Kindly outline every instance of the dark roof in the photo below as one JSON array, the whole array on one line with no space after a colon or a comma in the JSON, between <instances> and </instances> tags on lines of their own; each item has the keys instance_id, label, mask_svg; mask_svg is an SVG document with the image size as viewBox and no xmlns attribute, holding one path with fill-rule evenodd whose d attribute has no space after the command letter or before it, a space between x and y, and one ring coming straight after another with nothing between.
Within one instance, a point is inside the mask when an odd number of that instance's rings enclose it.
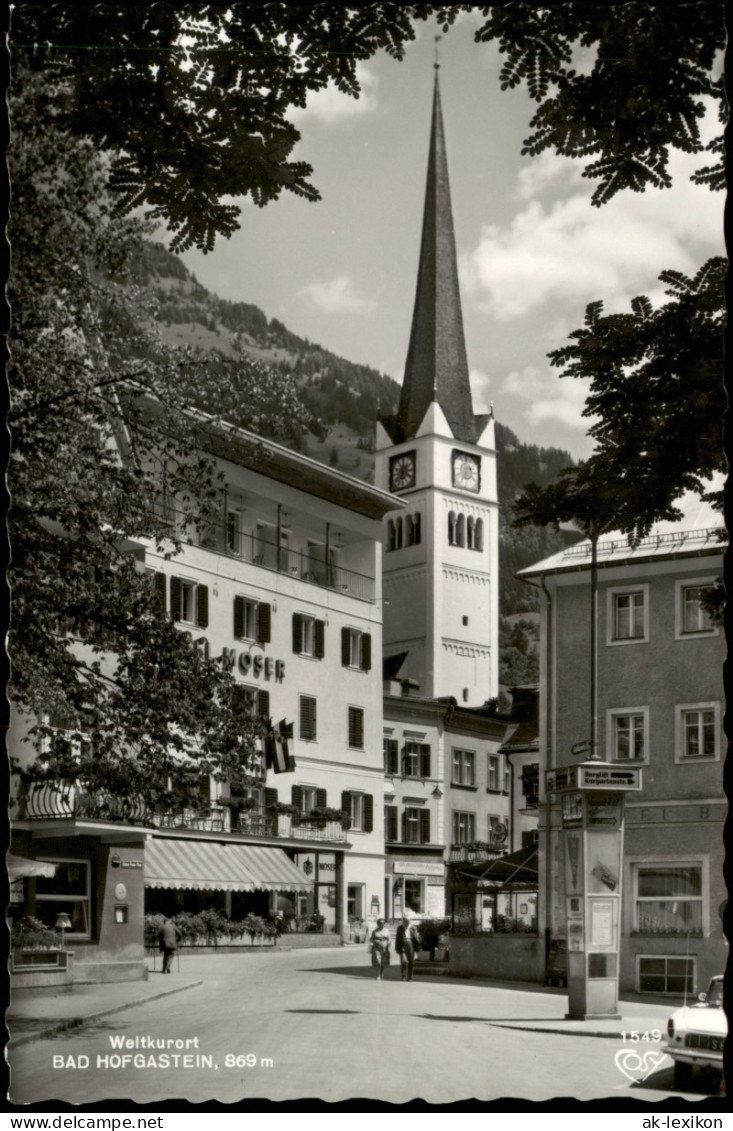
<instances>
[{"instance_id":1,"label":"dark roof","mask_svg":"<svg viewBox=\"0 0 733 1131\"><path fill-rule=\"evenodd\" d=\"M394 442L414 437L433 401L437 400L456 439L471 443L477 439L473 410L463 327L445 141L437 71L436 72L422 235L416 294L409 347L397 421L382 421Z\"/></svg>"},{"instance_id":2,"label":"dark roof","mask_svg":"<svg viewBox=\"0 0 733 1131\"><path fill-rule=\"evenodd\" d=\"M404 651L392 656L383 658L383 679L390 680L398 678L398 674L404 662L408 655L408 651Z\"/></svg>"}]
</instances>

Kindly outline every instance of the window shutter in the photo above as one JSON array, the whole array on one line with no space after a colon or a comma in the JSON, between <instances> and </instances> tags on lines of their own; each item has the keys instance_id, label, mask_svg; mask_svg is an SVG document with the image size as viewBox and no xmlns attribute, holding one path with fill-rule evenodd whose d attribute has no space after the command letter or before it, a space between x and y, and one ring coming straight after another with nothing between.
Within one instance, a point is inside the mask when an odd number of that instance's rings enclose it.
<instances>
[{"instance_id":1,"label":"window shutter","mask_svg":"<svg viewBox=\"0 0 733 1131\"><path fill-rule=\"evenodd\" d=\"M421 748L421 777L426 778L430 777L431 752L429 745L423 745Z\"/></svg>"},{"instance_id":2,"label":"window shutter","mask_svg":"<svg viewBox=\"0 0 733 1131\"><path fill-rule=\"evenodd\" d=\"M292 649L295 654L302 653L302 618L300 613L294 613L292 619Z\"/></svg>"},{"instance_id":3,"label":"window shutter","mask_svg":"<svg viewBox=\"0 0 733 1131\"><path fill-rule=\"evenodd\" d=\"M407 844L407 827L408 829L407 820L407 812L405 809L402 814L401 820L402 832L402 842Z\"/></svg>"},{"instance_id":4,"label":"window shutter","mask_svg":"<svg viewBox=\"0 0 733 1131\"><path fill-rule=\"evenodd\" d=\"M278 793L277 789L271 788L265 788L264 795L265 793L265 806L268 807L278 803Z\"/></svg>"},{"instance_id":5,"label":"window shutter","mask_svg":"<svg viewBox=\"0 0 733 1131\"><path fill-rule=\"evenodd\" d=\"M167 581L166 574L162 572L155 572L154 577L154 590L156 598L159 603L162 612L166 611L166 597Z\"/></svg>"},{"instance_id":6,"label":"window shutter","mask_svg":"<svg viewBox=\"0 0 733 1131\"><path fill-rule=\"evenodd\" d=\"M315 740L317 720L315 699L305 696L301 696L300 701L300 738L306 739Z\"/></svg>"},{"instance_id":7,"label":"window shutter","mask_svg":"<svg viewBox=\"0 0 733 1131\"><path fill-rule=\"evenodd\" d=\"M300 812L303 808L303 788L297 785L293 785L291 793L292 804L297 807Z\"/></svg>"},{"instance_id":8,"label":"window shutter","mask_svg":"<svg viewBox=\"0 0 733 1131\"><path fill-rule=\"evenodd\" d=\"M171 575L170 582L170 609L171 615L174 621L181 621L182 592L182 586L181 579Z\"/></svg>"},{"instance_id":9,"label":"window shutter","mask_svg":"<svg viewBox=\"0 0 733 1131\"><path fill-rule=\"evenodd\" d=\"M361 641L362 645L361 664L362 670L367 671L371 670L371 635L363 632Z\"/></svg>"},{"instance_id":10,"label":"window shutter","mask_svg":"<svg viewBox=\"0 0 733 1131\"><path fill-rule=\"evenodd\" d=\"M327 807L327 793L326 789L317 788L316 793L316 805L319 807Z\"/></svg>"},{"instance_id":11,"label":"window shutter","mask_svg":"<svg viewBox=\"0 0 733 1131\"><path fill-rule=\"evenodd\" d=\"M197 587L197 623L199 627L204 628L208 627L209 615L208 610L209 600L208 602L209 594L208 586L200 584Z\"/></svg>"},{"instance_id":12,"label":"window shutter","mask_svg":"<svg viewBox=\"0 0 733 1131\"><path fill-rule=\"evenodd\" d=\"M350 791L342 791L341 800L341 809L350 814L351 810L351 795Z\"/></svg>"},{"instance_id":13,"label":"window shutter","mask_svg":"<svg viewBox=\"0 0 733 1131\"><path fill-rule=\"evenodd\" d=\"M342 659L341 657L342 666L349 666L350 662L350 632L348 628L342 628L341 633L341 645Z\"/></svg>"},{"instance_id":14,"label":"window shutter","mask_svg":"<svg viewBox=\"0 0 733 1131\"><path fill-rule=\"evenodd\" d=\"M373 795L369 794L365 794L363 799L364 805L364 832L373 832Z\"/></svg>"},{"instance_id":15,"label":"window shutter","mask_svg":"<svg viewBox=\"0 0 733 1131\"><path fill-rule=\"evenodd\" d=\"M385 808L385 841L392 843L397 842L397 807L392 805L387 805Z\"/></svg>"},{"instance_id":16,"label":"window shutter","mask_svg":"<svg viewBox=\"0 0 733 1131\"><path fill-rule=\"evenodd\" d=\"M388 775L399 774L399 750L397 740L391 739L385 740L385 770Z\"/></svg>"},{"instance_id":17,"label":"window shutter","mask_svg":"<svg viewBox=\"0 0 733 1131\"><path fill-rule=\"evenodd\" d=\"M323 620L315 620L315 652L316 658L321 659L324 657L325 651L325 625Z\"/></svg>"},{"instance_id":18,"label":"window shutter","mask_svg":"<svg viewBox=\"0 0 733 1131\"><path fill-rule=\"evenodd\" d=\"M403 777L407 776L407 745L404 745L402 749L401 760L401 773Z\"/></svg>"},{"instance_id":19,"label":"window shutter","mask_svg":"<svg viewBox=\"0 0 733 1131\"><path fill-rule=\"evenodd\" d=\"M267 718L270 714L270 695L269 691L259 690L257 693L257 715L261 718Z\"/></svg>"},{"instance_id":20,"label":"window shutter","mask_svg":"<svg viewBox=\"0 0 733 1131\"><path fill-rule=\"evenodd\" d=\"M271 640L271 604L263 602L258 605L258 641L261 643L269 643Z\"/></svg>"},{"instance_id":21,"label":"window shutter","mask_svg":"<svg viewBox=\"0 0 733 1131\"><path fill-rule=\"evenodd\" d=\"M430 843L430 810L422 810L420 813L420 837L421 843Z\"/></svg>"},{"instance_id":22,"label":"window shutter","mask_svg":"<svg viewBox=\"0 0 733 1131\"><path fill-rule=\"evenodd\" d=\"M240 639L244 637L245 605L245 601L243 597L239 596L235 596L233 604L233 631L235 638Z\"/></svg>"}]
</instances>

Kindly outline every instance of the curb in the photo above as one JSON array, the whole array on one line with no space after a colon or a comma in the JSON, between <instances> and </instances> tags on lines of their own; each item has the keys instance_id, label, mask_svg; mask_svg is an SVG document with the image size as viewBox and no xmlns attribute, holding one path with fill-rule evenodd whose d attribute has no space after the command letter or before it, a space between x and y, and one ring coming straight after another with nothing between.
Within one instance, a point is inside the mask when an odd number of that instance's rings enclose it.
<instances>
[{"instance_id":1,"label":"curb","mask_svg":"<svg viewBox=\"0 0 733 1131\"><path fill-rule=\"evenodd\" d=\"M202 985L204 981L196 981L183 986L177 987L104 1010L83 1017L71 1018L53 1025L46 1029L9 1040L6 1049L13 1049L34 1041L51 1038L62 1032L81 1027L88 1023L149 1002L161 999L184 991ZM6 1019L12 1022L12 1017Z\"/></svg>"},{"instance_id":2,"label":"curb","mask_svg":"<svg viewBox=\"0 0 733 1131\"><path fill-rule=\"evenodd\" d=\"M534 1026L530 1026L511 1023L512 1024L505 1024L488 1021L494 1027L511 1030L569 1036L592 1038L601 1038L622 1040L622 1032L611 1032L591 1030L573 1030L561 1028L541 1028Z\"/></svg>"}]
</instances>

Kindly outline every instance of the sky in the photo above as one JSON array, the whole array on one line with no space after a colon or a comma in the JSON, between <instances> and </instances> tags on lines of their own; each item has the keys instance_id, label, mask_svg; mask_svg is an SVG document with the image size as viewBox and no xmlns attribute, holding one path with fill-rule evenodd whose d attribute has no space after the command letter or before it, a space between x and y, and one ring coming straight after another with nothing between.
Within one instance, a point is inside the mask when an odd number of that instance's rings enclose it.
<instances>
[{"instance_id":1,"label":"sky","mask_svg":"<svg viewBox=\"0 0 733 1131\"><path fill-rule=\"evenodd\" d=\"M586 304L603 299L605 312L627 309L631 298L646 293L657 306L665 297L657 275L668 268L692 275L710 255L723 254L723 195L690 183L689 172L708 158L672 154L673 189L621 194L600 209L590 205L594 182L582 178L582 163L547 152L536 158L520 156L535 106L522 89L502 93L498 82L501 59L494 45L472 42L478 17L470 14L440 40L440 82L466 339L475 412L485 412L493 401L496 418L513 429L523 442L565 448L577 459L590 455L589 420L581 415L588 389L581 379L561 379L546 353L567 343L569 333L582 326ZM402 63L380 54L360 67L362 95L357 101L334 90L320 92L292 117L302 136L290 159L309 161L322 201L313 204L289 193L262 209L242 199L241 229L229 240L220 240L210 255L192 249L182 257L201 283L221 297L254 304L304 338L402 381L414 299L428 152L437 28L422 24Z\"/></svg>"}]
</instances>

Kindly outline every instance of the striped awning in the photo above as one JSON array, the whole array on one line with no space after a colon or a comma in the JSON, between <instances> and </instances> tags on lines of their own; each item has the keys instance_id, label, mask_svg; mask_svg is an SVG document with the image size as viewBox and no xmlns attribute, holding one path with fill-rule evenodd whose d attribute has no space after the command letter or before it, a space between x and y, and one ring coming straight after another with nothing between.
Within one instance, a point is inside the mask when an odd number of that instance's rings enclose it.
<instances>
[{"instance_id":1,"label":"striped awning","mask_svg":"<svg viewBox=\"0 0 733 1131\"><path fill-rule=\"evenodd\" d=\"M145 851L145 887L162 888L231 891L310 891L313 885L279 847L272 847L168 838L154 838L147 841Z\"/></svg>"}]
</instances>

